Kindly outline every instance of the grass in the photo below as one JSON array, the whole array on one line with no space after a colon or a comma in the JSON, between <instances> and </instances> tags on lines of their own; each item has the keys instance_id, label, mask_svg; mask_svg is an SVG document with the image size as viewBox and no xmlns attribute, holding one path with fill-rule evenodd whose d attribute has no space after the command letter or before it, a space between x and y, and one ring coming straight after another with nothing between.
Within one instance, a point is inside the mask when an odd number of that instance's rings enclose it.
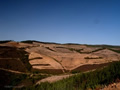
<instances>
[{"instance_id":1,"label":"grass","mask_svg":"<svg viewBox=\"0 0 120 90\"><path fill-rule=\"evenodd\" d=\"M44 82L46 83L41 83L40 85L28 87L29 88L25 88L23 89L30 90L84 90L93 89L93 90L97 88L101 88L102 86L107 85L111 83L116 81L116 79L120 79L120 62L118 61L119 62L114 62L108 66L102 69L100 69L90 72L77 74L66 79L61 80L57 82L52 83Z\"/></svg>"}]
</instances>

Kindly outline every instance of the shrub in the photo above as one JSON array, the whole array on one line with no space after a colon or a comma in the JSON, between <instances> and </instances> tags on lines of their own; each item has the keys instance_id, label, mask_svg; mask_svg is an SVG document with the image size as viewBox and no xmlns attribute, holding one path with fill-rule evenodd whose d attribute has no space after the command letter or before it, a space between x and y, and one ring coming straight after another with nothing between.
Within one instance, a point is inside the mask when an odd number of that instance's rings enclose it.
<instances>
[{"instance_id":1,"label":"shrub","mask_svg":"<svg viewBox=\"0 0 120 90\"><path fill-rule=\"evenodd\" d=\"M113 82L117 79L119 78L120 80L120 62L113 62L112 64L107 67L105 67L105 68L90 72L85 73L81 73L70 77L66 79L64 79L60 81L53 83L47 83L49 82L41 83L41 84L34 87L33 86L32 89L47 90L86 90L92 88L90 89L94 89L100 87L102 85L108 85L108 84ZM31 89L31 88L27 88L30 89Z\"/></svg>"}]
</instances>

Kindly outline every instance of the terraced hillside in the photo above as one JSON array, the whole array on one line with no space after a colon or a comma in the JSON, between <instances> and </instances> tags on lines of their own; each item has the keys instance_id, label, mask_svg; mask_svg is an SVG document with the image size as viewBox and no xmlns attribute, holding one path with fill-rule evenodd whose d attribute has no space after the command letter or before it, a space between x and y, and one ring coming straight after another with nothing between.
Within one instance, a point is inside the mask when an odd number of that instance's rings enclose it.
<instances>
[{"instance_id":1,"label":"terraced hillside","mask_svg":"<svg viewBox=\"0 0 120 90\"><path fill-rule=\"evenodd\" d=\"M21 49L28 53L29 56L28 57L30 65L31 64L33 72L34 71L38 70L39 72L46 73L61 73L70 72L75 70L80 71L84 71L80 69L82 67L89 66L93 67L93 68L90 69L94 69L94 68L94 66L97 67L107 65L107 63L114 61L116 61L120 60L120 47L118 46L100 45L89 45L71 44L63 44L49 43L34 41L27 41L17 42L13 42L9 41L11 42L3 43L2 42L1 47L4 46L10 46L14 47L18 49ZM4 54L7 58L3 58L6 59L3 61L7 61L7 59L10 59L9 56L7 56ZM11 63L13 59L17 59L20 64L19 60L17 58L13 58L11 61ZM11 53L9 50L8 53ZM1 51L1 55L3 54ZM98 65L101 64L103 65ZM24 68L24 66L22 67L23 68Z\"/></svg>"},{"instance_id":2,"label":"terraced hillside","mask_svg":"<svg viewBox=\"0 0 120 90\"><path fill-rule=\"evenodd\" d=\"M28 53L23 50L19 49L18 49L15 47L1 46L0 47L0 68L8 69L22 72L26 72L30 70L31 69L31 65L29 64L28 57Z\"/></svg>"},{"instance_id":3,"label":"terraced hillside","mask_svg":"<svg viewBox=\"0 0 120 90\"><path fill-rule=\"evenodd\" d=\"M18 43L14 42L10 42L6 43L0 44L0 86L2 90L6 89L10 89L16 87L16 88L20 88L24 86L32 85L39 80L43 78L47 77L47 74L42 75L38 73L38 74L35 72L31 72L32 67L30 63L29 62L29 53L24 50L21 48L15 47L18 46Z\"/></svg>"},{"instance_id":4,"label":"terraced hillside","mask_svg":"<svg viewBox=\"0 0 120 90\"><path fill-rule=\"evenodd\" d=\"M64 72L62 73L78 69L79 68L85 66L98 66L96 65L101 66L98 64L108 65L105 63L113 62L111 61L116 61L120 60L120 53L117 52L120 51L120 47L104 46L106 45L96 46L81 45L77 44L64 44L46 43L38 42L32 41L34 42L30 42L25 43L24 42L25 51L27 51L28 52L30 56L29 57L30 61L29 61L32 66L33 69L36 69L43 72L43 71L47 72L48 71L53 71ZM32 55L33 59L31 61L31 57ZM21 45L24 43L22 43L18 43ZM29 48L28 46L27 48L28 44L29 43ZM26 47L25 46L26 43ZM80 69L79 71L81 71Z\"/></svg>"},{"instance_id":5,"label":"terraced hillside","mask_svg":"<svg viewBox=\"0 0 120 90\"><path fill-rule=\"evenodd\" d=\"M65 44L51 43L35 41L26 41L18 42L10 41L0 42L0 70L2 70L2 72L8 72L27 75L27 77L36 77L40 74L48 75L57 74L65 74L83 72L93 70L98 68L102 68L112 62L120 60L120 46L101 45L90 45L72 44ZM32 79L33 84L34 83L38 81L37 80ZM6 76L6 73L4 76L8 77L9 75ZM2 74L0 77L3 77ZM40 77L36 78L39 79L40 79Z\"/></svg>"}]
</instances>

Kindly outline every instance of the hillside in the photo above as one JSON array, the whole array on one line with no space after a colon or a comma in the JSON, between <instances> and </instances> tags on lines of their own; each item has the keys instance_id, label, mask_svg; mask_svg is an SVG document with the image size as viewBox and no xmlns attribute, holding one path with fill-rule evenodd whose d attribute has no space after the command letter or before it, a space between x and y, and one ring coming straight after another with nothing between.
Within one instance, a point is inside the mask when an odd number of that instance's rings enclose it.
<instances>
[{"instance_id":1,"label":"hillside","mask_svg":"<svg viewBox=\"0 0 120 90\"><path fill-rule=\"evenodd\" d=\"M24 43L19 43L20 46L19 47L25 48L25 51L29 53L29 57L30 61L29 61L32 66L32 68L38 70L42 72L45 71L43 72L52 71L50 72L55 71L60 73L69 72L73 70L83 71L81 69L79 70L78 68L84 67L87 66L94 66L99 67L100 65L98 64L107 65L104 63L110 63L108 62L116 61L120 60L120 53L117 52L120 51L120 47L116 46L117 47L113 46L101 45L95 46L74 44L63 44L47 43L32 41L30 43L28 42L25 43L25 40Z\"/></svg>"},{"instance_id":2,"label":"hillside","mask_svg":"<svg viewBox=\"0 0 120 90\"><path fill-rule=\"evenodd\" d=\"M7 78L7 81L1 82L1 86L7 85L11 85L10 83L14 81L10 79L9 76L10 75L14 74L13 77L15 74L15 77L24 77L19 81L22 81L14 85L21 85L26 86L26 83L25 85L23 84L29 81L30 77L32 77L31 82L33 84L28 84L27 86L32 85L39 81L39 80L48 76L61 74L65 75L64 74L70 75L76 73L84 72L102 68L109 65L110 63L115 62L120 60L120 46L102 45L91 45L73 44L71 43L67 44L63 44L46 42L42 42L29 40L29 41L16 42L14 41L1 41L0 44L0 69L2 73L0 76L0 80L3 81L4 78ZM38 76L41 75L41 77Z\"/></svg>"}]
</instances>

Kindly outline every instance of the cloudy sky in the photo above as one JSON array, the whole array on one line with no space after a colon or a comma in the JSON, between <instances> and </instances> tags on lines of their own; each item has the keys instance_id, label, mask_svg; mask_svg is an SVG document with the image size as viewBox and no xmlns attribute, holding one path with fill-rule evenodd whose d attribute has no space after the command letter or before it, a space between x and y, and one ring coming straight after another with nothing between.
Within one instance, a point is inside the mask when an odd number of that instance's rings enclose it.
<instances>
[{"instance_id":1,"label":"cloudy sky","mask_svg":"<svg viewBox=\"0 0 120 90\"><path fill-rule=\"evenodd\" d=\"M70 43L91 44L103 44L120 45L120 0L0 0L0 40L13 40L17 41L26 40L35 40L49 42L66 43Z\"/></svg>"}]
</instances>

